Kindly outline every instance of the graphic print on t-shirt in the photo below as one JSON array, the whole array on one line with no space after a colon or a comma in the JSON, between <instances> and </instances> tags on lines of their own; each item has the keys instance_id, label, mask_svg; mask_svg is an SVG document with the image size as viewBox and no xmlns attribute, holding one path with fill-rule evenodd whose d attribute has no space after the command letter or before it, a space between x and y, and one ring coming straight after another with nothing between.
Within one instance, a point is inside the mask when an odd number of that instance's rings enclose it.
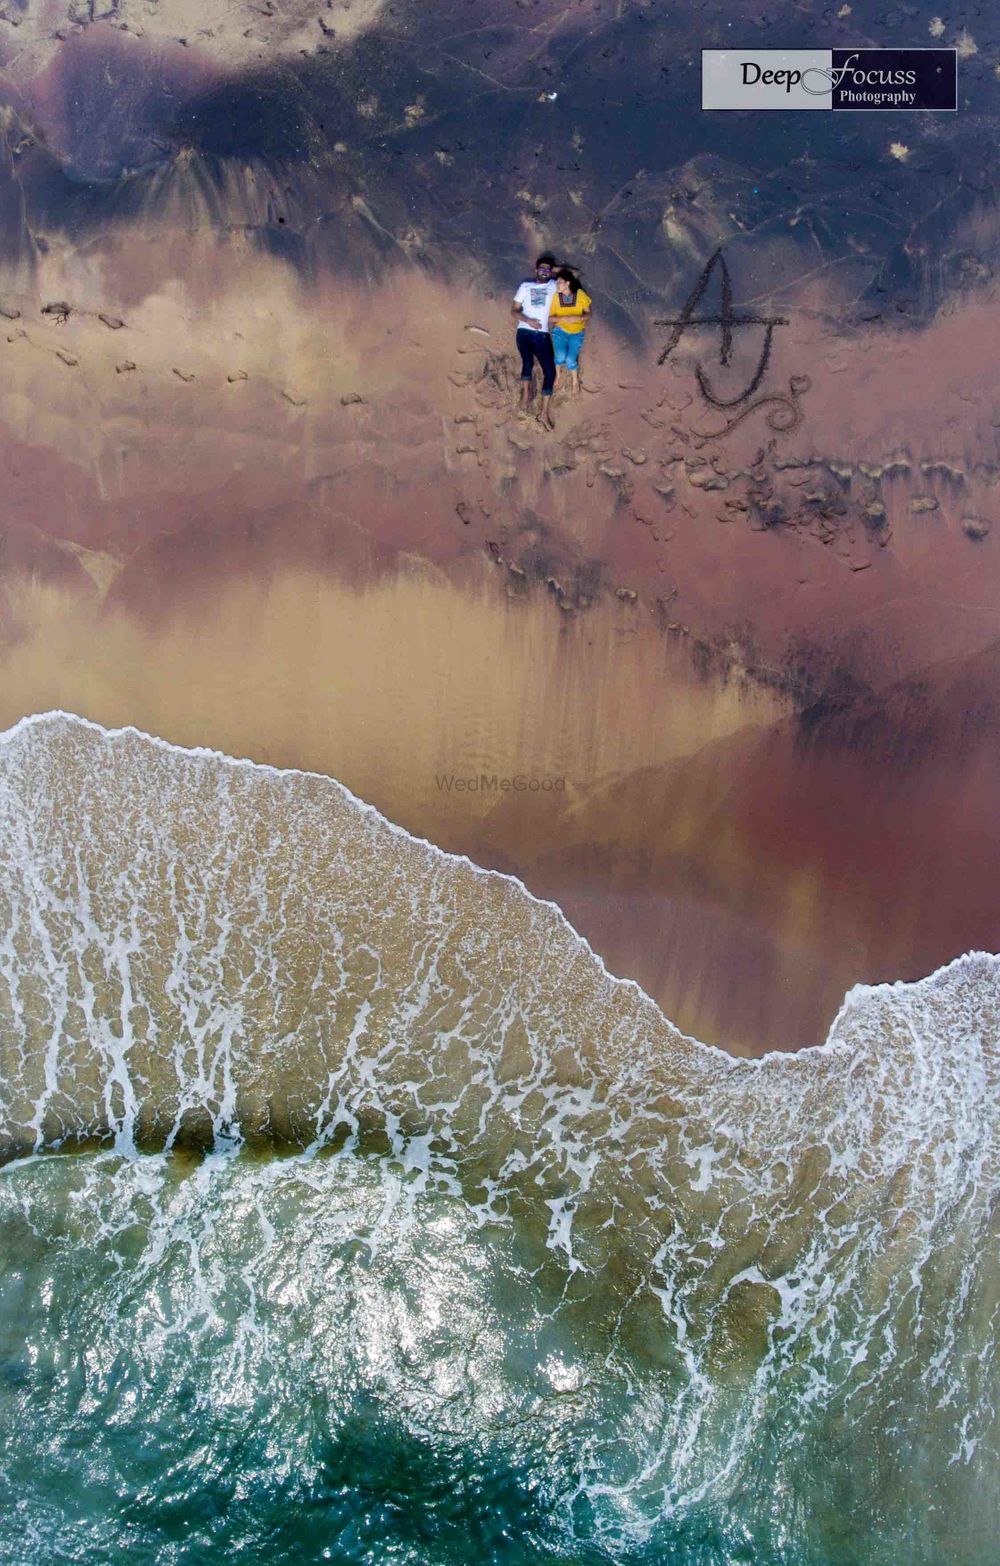
<instances>
[{"instance_id":1,"label":"graphic print on t-shirt","mask_svg":"<svg viewBox=\"0 0 1000 1566\"><path fill-rule=\"evenodd\" d=\"M520 285L516 293L514 302L520 305L527 316L541 324L538 329L547 330L550 305L557 288L553 281L542 283L535 280L527 280ZM518 321L517 326L524 326L526 322Z\"/></svg>"}]
</instances>

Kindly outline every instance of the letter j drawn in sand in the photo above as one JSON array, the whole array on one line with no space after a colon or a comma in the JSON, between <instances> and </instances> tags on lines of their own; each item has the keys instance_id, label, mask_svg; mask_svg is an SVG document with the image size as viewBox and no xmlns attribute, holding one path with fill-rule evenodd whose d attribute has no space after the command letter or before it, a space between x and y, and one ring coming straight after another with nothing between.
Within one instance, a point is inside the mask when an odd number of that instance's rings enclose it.
<instances>
[{"instance_id":1,"label":"letter j drawn in sand","mask_svg":"<svg viewBox=\"0 0 1000 1566\"><path fill-rule=\"evenodd\" d=\"M737 315L733 308L730 272L720 247L710 258L685 304L679 317L655 320L654 325L673 327L670 338L658 357L657 364L662 365L678 344L688 328L698 326L718 326L720 330L720 365L729 365L732 352L734 329L762 325L765 329L764 342L755 372L749 383L737 396L728 399L717 396L700 364L695 367L697 381L704 400L721 409L734 408L749 399L759 386L766 372L775 326L788 324L788 318L779 316ZM695 310L706 290L717 265L721 268L721 311L714 315L695 315Z\"/></svg>"}]
</instances>

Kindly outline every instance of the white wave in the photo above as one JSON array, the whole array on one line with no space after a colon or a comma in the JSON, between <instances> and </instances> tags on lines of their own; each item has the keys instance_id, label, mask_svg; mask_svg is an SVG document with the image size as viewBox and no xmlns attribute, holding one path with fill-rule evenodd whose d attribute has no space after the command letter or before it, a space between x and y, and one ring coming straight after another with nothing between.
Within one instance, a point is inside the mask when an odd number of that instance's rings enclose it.
<instances>
[{"instance_id":1,"label":"white wave","mask_svg":"<svg viewBox=\"0 0 1000 1566\"><path fill-rule=\"evenodd\" d=\"M710 1052L729 1065L747 1069L764 1066L772 1056L781 1059L850 1044L843 1036L842 1021L852 1008L869 997L877 998L901 989L932 985L968 963L1000 962L1000 955L977 949L957 955L920 980L887 980L875 985L858 983L847 992L824 1040L792 1050L777 1046L756 1058L735 1057L723 1048L682 1032L636 980L611 973L603 958L575 928L556 901L537 897L516 875L480 866L467 856L446 851L428 839L413 834L354 793L336 778L306 769L280 768L245 757L236 757L207 746L184 747L131 725L108 728L89 718L60 709L52 709L45 712L25 715L5 731L0 731L0 746L7 744L32 727L63 721L89 729L109 740L131 735L167 752L184 757L198 757L280 778L308 778L323 782L358 809L372 814L387 830L447 862L465 866L479 876L510 882L531 902L552 911L613 985L622 985L636 992L662 1023L699 1048Z\"/></svg>"},{"instance_id":2,"label":"white wave","mask_svg":"<svg viewBox=\"0 0 1000 1566\"><path fill-rule=\"evenodd\" d=\"M899 1525L912 1494L915 1443L931 1442L935 1476L952 1464L960 1494L996 1456L997 1216L1000 1211L1000 963L990 954L966 954L921 982L854 987L821 1047L740 1061L678 1033L636 983L612 977L554 905L533 898L520 883L415 839L322 775L271 769L53 713L21 722L0 745L0 1108L9 1150L33 1153L90 1139L113 1144L133 1206L144 1163L135 1149L195 1142L223 1152L269 1144L300 1149L295 1168L324 1187L374 1156L380 1210L417 1249L433 1223L459 1221L472 1264L471 1235L511 1247L497 1275L514 1277L546 1320L571 1320L590 1345L582 1367L561 1335L549 1348L556 1381L612 1374L617 1390L641 1387L626 1448L587 1485L587 1496L639 1529L713 1505L753 1474L764 1427L779 1481L791 1484L803 1430L856 1430ZM224 1317L225 1268L206 1215L203 1246L169 1204L142 1243L150 1277L178 1243L200 1279L199 1309ZM295 1243L261 1193L264 1257ZM214 1157L198 1176L208 1215L232 1158ZM366 1222L366 1246L379 1247L380 1222Z\"/></svg>"}]
</instances>

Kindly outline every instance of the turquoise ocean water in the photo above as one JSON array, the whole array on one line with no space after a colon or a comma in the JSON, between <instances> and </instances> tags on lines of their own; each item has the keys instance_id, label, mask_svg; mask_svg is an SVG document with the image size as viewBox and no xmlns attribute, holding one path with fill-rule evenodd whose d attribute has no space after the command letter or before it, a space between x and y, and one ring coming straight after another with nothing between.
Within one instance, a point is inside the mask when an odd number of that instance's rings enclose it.
<instances>
[{"instance_id":1,"label":"turquoise ocean water","mask_svg":"<svg viewBox=\"0 0 1000 1566\"><path fill-rule=\"evenodd\" d=\"M54 715L22 724L0 740L0 1376L0 1563L111 1562L607 1563L994 1566L1000 1521L997 1487L997 1068L1000 974L993 956L968 955L919 984L854 989L820 1049L739 1062L678 1034L635 986L612 979L553 907L399 832L328 779L266 770Z\"/></svg>"}]
</instances>

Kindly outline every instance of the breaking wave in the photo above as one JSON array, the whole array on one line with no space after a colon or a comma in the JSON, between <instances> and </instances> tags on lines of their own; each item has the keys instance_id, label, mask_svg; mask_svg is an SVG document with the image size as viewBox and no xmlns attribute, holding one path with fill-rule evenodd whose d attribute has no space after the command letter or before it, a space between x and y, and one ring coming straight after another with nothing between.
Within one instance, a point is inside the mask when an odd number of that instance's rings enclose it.
<instances>
[{"instance_id":1,"label":"breaking wave","mask_svg":"<svg viewBox=\"0 0 1000 1566\"><path fill-rule=\"evenodd\" d=\"M0 1328L0 1561L271 1561L658 1563L993 1563L1000 1522L997 1492L997 1082L1000 964L988 954L967 955L922 982L852 989L823 1046L740 1061L678 1033L636 985L613 978L553 905L397 829L330 779L255 766L53 713L24 721L0 740Z\"/></svg>"}]
</instances>

